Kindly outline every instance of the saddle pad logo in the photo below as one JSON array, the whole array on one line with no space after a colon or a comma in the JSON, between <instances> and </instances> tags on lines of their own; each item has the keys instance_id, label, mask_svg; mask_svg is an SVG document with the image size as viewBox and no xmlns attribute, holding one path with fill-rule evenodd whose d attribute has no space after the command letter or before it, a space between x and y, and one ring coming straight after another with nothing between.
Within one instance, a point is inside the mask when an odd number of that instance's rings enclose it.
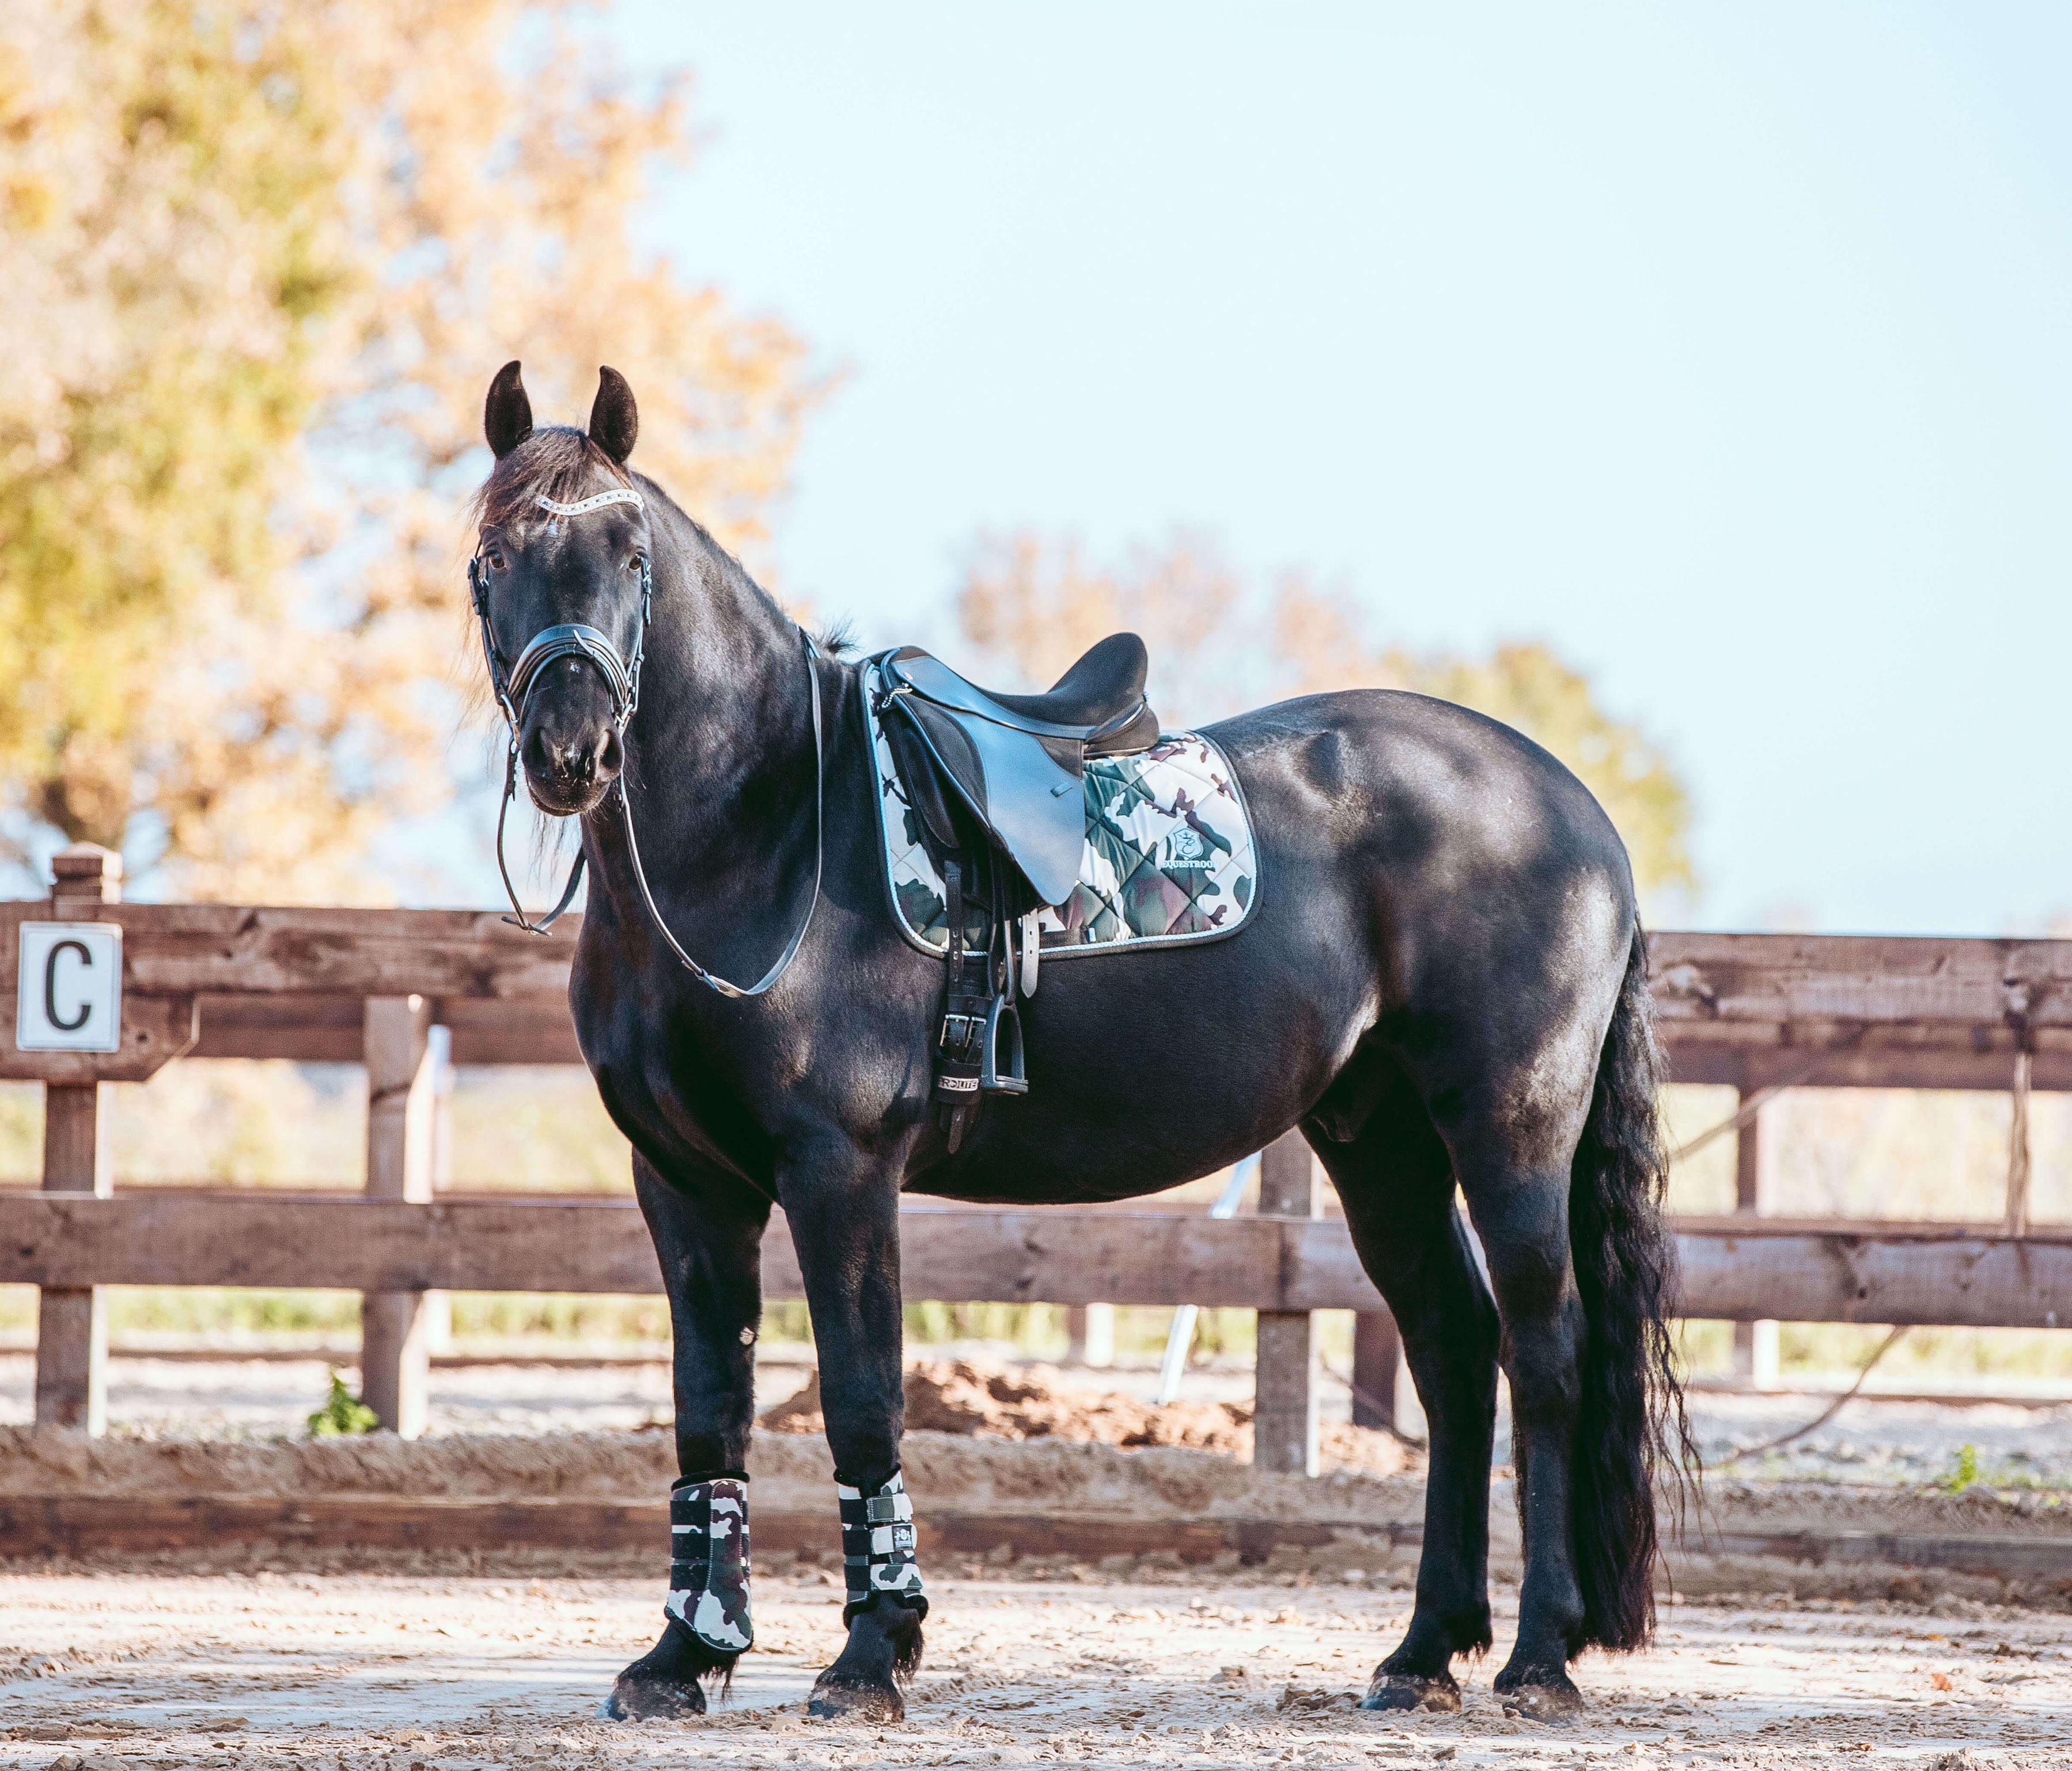
<instances>
[{"instance_id":1,"label":"saddle pad logo","mask_svg":"<svg viewBox=\"0 0 2072 1771\"><path fill-rule=\"evenodd\" d=\"M1253 900L1258 869L1250 819L1229 763L1213 741L1198 734L1167 735L1142 754L1090 760L1084 777L1087 834L1077 884L1064 904L1039 912L1040 949L1046 958L1223 937L1241 926ZM943 883L923 842L878 720L870 719L890 891L903 932L924 950L939 954L947 948L947 914Z\"/></svg>"}]
</instances>

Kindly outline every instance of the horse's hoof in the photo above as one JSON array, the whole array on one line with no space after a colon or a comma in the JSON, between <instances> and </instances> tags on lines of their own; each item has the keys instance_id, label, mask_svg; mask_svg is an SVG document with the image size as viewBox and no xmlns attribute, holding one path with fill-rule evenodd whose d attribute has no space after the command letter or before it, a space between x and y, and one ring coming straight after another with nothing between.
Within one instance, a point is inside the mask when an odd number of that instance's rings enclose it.
<instances>
[{"instance_id":1,"label":"horse's hoof","mask_svg":"<svg viewBox=\"0 0 2072 1771\"><path fill-rule=\"evenodd\" d=\"M684 1720L706 1714L707 1706L701 1687L695 1681L635 1679L623 1673L598 1711L598 1719L621 1721L643 1720Z\"/></svg>"},{"instance_id":2,"label":"horse's hoof","mask_svg":"<svg viewBox=\"0 0 2072 1771\"><path fill-rule=\"evenodd\" d=\"M810 1718L825 1720L846 1720L878 1722L898 1722L904 1720L904 1700L896 1687L889 1682L880 1684L830 1680L824 1677L814 1686L806 1711Z\"/></svg>"},{"instance_id":3,"label":"horse's hoof","mask_svg":"<svg viewBox=\"0 0 2072 1771\"><path fill-rule=\"evenodd\" d=\"M1376 1670L1359 1707L1363 1710L1457 1713L1462 1708L1459 1685L1449 1671L1429 1676Z\"/></svg>"},{"instance_id":4,"label":"horse's hoof","mask_svg":"<svg viewBox=\"0 0 2072 1771\"><path fill-rule=\"evenodd\" d=\"M1537 1723L1560 1724L1567 1722L1585 1709L1584 1698L1577 1687L1564 1674L1551 1678L1541 1674L1524 1682L1498 1692L1506 1714Z\"/></svg>"}]
</instances>

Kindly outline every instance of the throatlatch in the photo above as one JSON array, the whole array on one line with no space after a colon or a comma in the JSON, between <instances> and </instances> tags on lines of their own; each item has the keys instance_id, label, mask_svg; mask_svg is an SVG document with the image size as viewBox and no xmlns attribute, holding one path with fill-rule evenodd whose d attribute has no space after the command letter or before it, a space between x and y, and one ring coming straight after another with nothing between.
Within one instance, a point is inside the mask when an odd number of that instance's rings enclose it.
<instances>
[{"instance_id":1,"label":"throatlatch","mask_svg":"<svg viewBox=\"0 0 2072 1771\"><path fill-rule=\"evenodd\" d=\"M897 1471L873 1494L837 1481L844 1552L846 1594L843 1617L845 1625L869 1606L876 1593L889 1593L924 1619L929 1608L916 1558L911 1500L904 1490L901 1474Z\"/></svg>"},{"instance_id":2,"label":"throatlatch","mask_svg":"<svg viewBox=\"0 0 2072 1771\"><path fill-rule=\"evenodd\" d=\"M671 1505L672 1560L665 1613L686 1627L707 1647L721 1653L739 1653L752 1645L754 1634L750 1608L750 1554L746 1508L747 1477L730 1476L672 1484Z\"/></svg>"}]
</instances>

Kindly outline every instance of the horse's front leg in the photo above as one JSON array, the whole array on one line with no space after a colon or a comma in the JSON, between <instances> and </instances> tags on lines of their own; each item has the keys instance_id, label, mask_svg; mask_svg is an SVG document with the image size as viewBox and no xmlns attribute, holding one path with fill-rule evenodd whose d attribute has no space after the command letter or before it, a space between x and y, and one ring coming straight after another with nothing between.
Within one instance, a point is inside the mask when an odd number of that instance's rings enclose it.
<instances>
[{"instance_id":1,"label":"horse's front leg","mask_svg":"<svg viewBox=\"0 0 2072 1771\"><path fill-rule=\"evenodd\" d=\"M753 1415L754 1349L761 1313L760 1248L769 1203L734 1177L716 1170L688 1172L666 1181L637 1153L633 1159L636 1193L656 1245L671 1310L678 1479L672 1486L672 1567L664 1629L655 1648L620 1674L603 1712L610 1717L681 1717L705 1711L701 1680L716 1674L723 1683L753 1637L748 1605L747 1449Z\"/></svg>"},{"instance_id":2,"label":"horse's front leg","mask_svg":"<svg viewBox=\"0 0 2072 1771\"><path fill-rule=\"evenodd\" d=\"M846 1147L824 1150L779 1173L779 1188L800 1261L815 1333L827 1438L834 1458L846 1577L845 1648L816 1682L808 1710L814 1716L897 1720L904 1715L901 1687L919 1666L927 1603L915 1557L912 1510L899 1473L899 1445L903 1427L902 1308L898 1231L898 1182L897 1168Z\"/></svg>"}]
</instances>

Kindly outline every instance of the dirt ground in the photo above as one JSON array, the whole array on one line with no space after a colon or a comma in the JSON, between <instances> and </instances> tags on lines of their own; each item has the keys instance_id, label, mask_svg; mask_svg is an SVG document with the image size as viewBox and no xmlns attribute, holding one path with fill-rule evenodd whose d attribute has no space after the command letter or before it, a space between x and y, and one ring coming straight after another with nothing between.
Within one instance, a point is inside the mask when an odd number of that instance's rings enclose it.
<instances>
[{"instance_id":1,"label":"dirt ground","mask_svg":"<svg viewBox=\"0 0 2072 1771\"><path fill-rule=\"evenodd\" d=\"M116 1572L0 1575L7 1641L0 1696L0 1766L89 1771L110 1767L305 1765L323 1771L468 1771L490 1767L965 1765L1491 1767L2072 1766L2072 1618L1972 1606L1961 1619L1897 1607L1675 1605L1651 1653L1578 1666L1589 1712L1560 1728L1509 1718L1488 1688L1494 1659L1467 1671L1462 1715L1389 1719L1349 1707L1408 1615L1406 1592L1274 1576L1117 1579L1083 1567L1034 1580L936 1569L927 1658L902 1725L822 1724L804 1719L801 1700L839 1642L838 1575L799 1564L758 1570L758 1641L726 1705L701 1723L611 1724L593 1714L618 1669L647 1646L660 1623L660 1582L651 1578ZM1497 1651L1507 1645L1515 1607L1500 1598Z\"/></svg>"},{"instance_id":2,"label":"dirt ground","mask_svg":"<svg viewBox=\"0 0 2072 1771\"><path fill-rule=\"evenodd\" d=\"M1395 1441L1338 1425L1337 1467L1315 1481L1253 1471L1241 1458L1249 1423L1235 1398L1204 1398L1161 1417L1127 1395L1092 1396L1046 1372L941 1365L910 1375L906 1475L922 1508L1127 1522L1147 1534L1172 1521L1263 1521L1309 1528L1249 1567L1232 1551L1191 1570L1166 1550L1104 1559L923 1556L935 1604L925 1662L902 1727L809 1724L802 1700L839 1645L840 1579L828 1459L808 1386L751 1446L756 1508L828 1519L824 1550L756 1556L758 1641L727 1703L701 1724L610 1724L594 1713L615 1673L658 1633L666 1553L399 1552L261 1545L0 1568L0 1771L298 1765L317 1771L558 1771L688 1763L723 1768L858 1765L1642 1767L2072 1767L2072 1624L2066 1583L1776 1555L1746 1547L1799 1531L2000 1540L2070 1536L2063 1493L2035 1479L2066 1429L2057 1409L2003 1423L1978 1409L1872 1415L1790 1481L1765 1464L1722 1469L1708 1485L1712 1548L1679 1544L1659 1642L1646 1655L1579 1663L1587 1715L1560 1728L1509 1717L1488 1685L1515 1629L1518 1543L1508 1469L1499 1464L1491 1503L1497 1655L1462 1671L1467 1708L1457 1717L1381 1718L1351 1706L1408 1617L1423 1460ZM93 1439L0 1424L0 1505L11 1496L345 1495L607 1498L657 1503L674 1469L667 1419L626 1394L627 1431L524 1394L561 1375L455 1373L454 1384L512 1415L504 1431L313 1441L237 1427L198 1435L165 1419ZM1803 1399L1708 1398L1709 1439L1756 1443L1768 1411L1803 1419ZM1965 1442L2008 1480L1955 1494L1918 1479ZM1891 1456L1852 1459L1867 1435L1887 1434Z\"/></svg>"}]
</instances>

